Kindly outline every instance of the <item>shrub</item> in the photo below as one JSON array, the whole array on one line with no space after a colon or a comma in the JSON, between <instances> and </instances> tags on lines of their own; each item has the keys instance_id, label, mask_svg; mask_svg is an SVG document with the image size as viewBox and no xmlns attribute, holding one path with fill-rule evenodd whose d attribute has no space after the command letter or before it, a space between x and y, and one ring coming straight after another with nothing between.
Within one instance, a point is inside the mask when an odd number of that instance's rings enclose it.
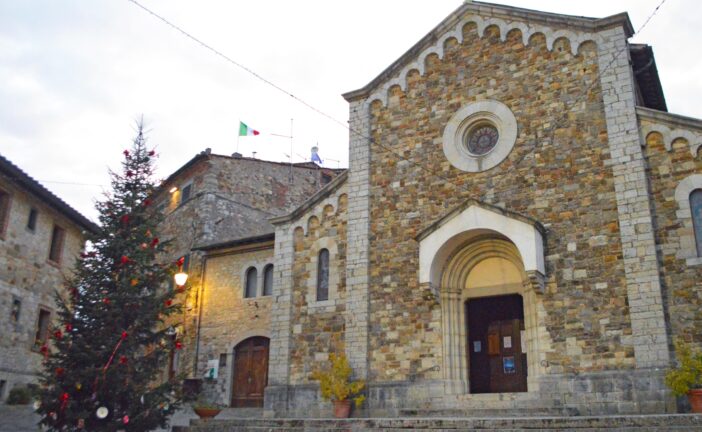
<instances>
[{"instance_id":1,"label":"shrub","mask_svg":"<svg viewBox=\"0 0 702 432\"><path fill-rule=\"evenodd\" d=\"M355 403L356 407L359 407L365 399L364 395L353 396L361 391L365 386L365 382L361 380L353 382L349 380L352 370L344 354L338 355L332 353L329 357L330 369L323 371L316 371L312 376L313 379L320 381L321 396L326 400L341 401L352 399Z\"/></svg>"},{"instance_id":2,"label":"shrub","mask_svg":"<svg viewBox=\"0 0 702 432\"><path fill-rule=\"evenodd\" d=\"M697 351L693 351L689 345L678 339L675 344L678 366L668 370L665 377L665 383L677 397L687 394L692 389L702 388L702 352Z\"/></svg>"},{"instance_id":3,"label":"shrub","mask_svg":"<svg viewBox=\"0 0 702 432\"><path fill-rule=\"evenodd\" d=\"M32 391L27 387L24 386L20 387L15 387L10 390L6 403L9 405L24 405L29 404L32 400Z\"/></svg>"}]
</instances>

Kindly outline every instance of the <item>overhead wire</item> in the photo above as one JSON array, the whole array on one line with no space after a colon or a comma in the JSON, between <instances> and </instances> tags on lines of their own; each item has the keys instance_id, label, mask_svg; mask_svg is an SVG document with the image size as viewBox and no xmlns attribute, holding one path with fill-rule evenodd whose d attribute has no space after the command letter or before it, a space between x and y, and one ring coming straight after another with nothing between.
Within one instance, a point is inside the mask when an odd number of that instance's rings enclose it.
<instances>
[{"instance_id":1,"label":"overhead wire","mask_svg":"<svg viewBox=\"0 0 702 432\"><path fill-rule=\"evenodd\" d=\"M266 84L290 97L311 110L348 130L351 134L361 138L384 149L399 159L405 161L435 177L469 193L471 192L465 185L457 183L452 179L422 164L404 156L391 147L356 129L325 112L259 74L250 68L233 59L152 10L143 5L138 0L127 0L160 21L214 54ZM599 83L602 76L628 48L628 43L622 48L617 51L605 67L601 69L581 96L574 101L551 126L549 132L549 143L553 143L556 130L560 127L562 122L568 118L570 111L582 101L584 97L588 97L592 89ZM638 35L650 22L667 0L662 0L648 17L639 29L634 32L631 37ZM533 149L525 152L511 165L517 166L529 155L540 146L539 142L535 142Z\"/></svg>"}]
</instances>

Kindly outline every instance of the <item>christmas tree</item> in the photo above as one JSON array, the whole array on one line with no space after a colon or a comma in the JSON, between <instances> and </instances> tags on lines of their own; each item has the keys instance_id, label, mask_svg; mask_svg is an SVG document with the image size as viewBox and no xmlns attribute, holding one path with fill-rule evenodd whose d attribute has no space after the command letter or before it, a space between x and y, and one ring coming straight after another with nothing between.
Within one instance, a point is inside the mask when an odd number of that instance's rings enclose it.
<instances>
[{"instance_id":1,"label":"christmas tree","mask_svg":"<svg viewBox=\"0 0 702 432\"><path fill-rule=\"evenodd\" d=\"M164 381L163 374L172 351L182 346L166 323L168 316L178 312L179 308L174 299L177 293L168 283L178 263L161 263L158 259L165 246L158 240L157 229L161 216L149 200L156 188L153 181L154 151L147 148L141 123L137 135L130 150L125 150L121 173L111 172L112 192L95 205L99 211L100 231L89 239L92 245L88 252L81 254L72 278L67 281L67 294L57 293L59 323L52 331L48 342L39 349L44 356L41 394L37 409L42 416L41 423L52 431L78 430L95 431L146 431L167 425L168 417L179 407L180 398L176 380Z\"/></svg>"}]
</instances>

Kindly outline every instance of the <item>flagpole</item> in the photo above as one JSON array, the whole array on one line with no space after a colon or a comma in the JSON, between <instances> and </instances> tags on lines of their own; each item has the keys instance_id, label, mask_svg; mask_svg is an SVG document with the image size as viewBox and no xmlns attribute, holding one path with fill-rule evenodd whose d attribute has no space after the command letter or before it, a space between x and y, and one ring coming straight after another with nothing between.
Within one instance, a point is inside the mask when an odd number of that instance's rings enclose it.
<instances>
[{"instance_id":1,"label":"flagpole","mask_svg":"<svg viewBox=\"0 0 702 432\"><path fill-rule=\"evenodd\" d=\"M293 160L292 158L294 153L293 152L293 120L291 117L290 128L290 183L293 183L294 178L293 177Z\"/></svg>"},{"instance_id":2,"label":"flagpole","mask_svg":"<svg viewBox=\"0 0 702 432\"><path fill-rule=\"evenodd\" d=\"M236 152L239 153L239 142L241 134L240 133L241 126L241 122L240 120L239 130L237 132L237 139L236 148Z\"/></svg>"}]
</instances>

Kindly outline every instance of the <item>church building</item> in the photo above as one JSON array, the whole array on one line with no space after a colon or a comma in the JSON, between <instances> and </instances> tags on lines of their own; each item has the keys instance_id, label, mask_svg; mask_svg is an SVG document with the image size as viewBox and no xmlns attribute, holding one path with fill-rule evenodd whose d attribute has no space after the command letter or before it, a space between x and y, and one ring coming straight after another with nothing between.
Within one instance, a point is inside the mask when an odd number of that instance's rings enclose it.
<instances>
[{"instance_id":1,"label":"church building","mask_svg":"<svg viewBox=\"0 0 702 432\"><path fill-rule=\"evenodd\" d=\"M193 175L189 197L203 192L200 206L177 203L165 211L184 212L167 220L164 229L178 242L177 255L189 254L190 282L180 332L187 344L175 368L203 380L203 389L222 403L236 407L262 407L269 416L323 416L331 412L311 374L325 364L330 353L346 353L356 378L367 380L366 401L356 415L385 416L442 413L477 416L481 413L586 415L677 412L676 402L664 383L665 370L674 362L676 339L702 347L702 161L697 151L702 144L702 121L668 113L651 46L627 42L634 30L626 12L603 18L575 17L478 2L465 2L364 87L344 94L350 108L349 169L342 171L223 157L231 167L193 164L173 175L162 188L163 200L175 199L167 190ZM252 176L232 174L254 164L269 165Z\"/></svg>"}]
</instances>

